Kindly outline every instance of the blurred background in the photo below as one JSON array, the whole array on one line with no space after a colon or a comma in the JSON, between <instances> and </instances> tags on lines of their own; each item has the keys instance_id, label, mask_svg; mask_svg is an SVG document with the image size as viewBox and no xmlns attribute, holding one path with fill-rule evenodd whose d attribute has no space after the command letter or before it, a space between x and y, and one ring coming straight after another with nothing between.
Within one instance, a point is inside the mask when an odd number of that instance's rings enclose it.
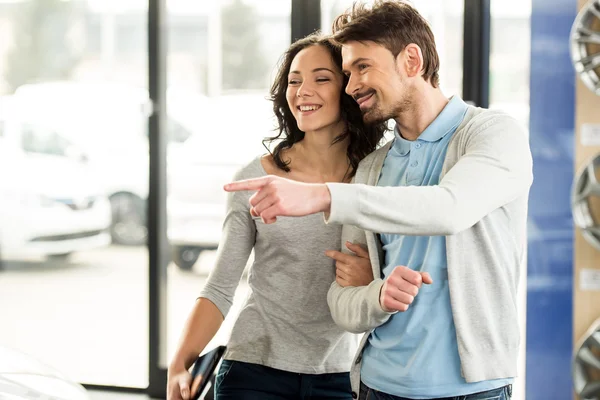
<instances>
[{"instance_id":1,"label":"blurred background","mask_svg":"<svg viewBox=\"0 0 600 400\"><path fill-rule=\"evenodd\" d=\"M334 18L353 3L348 0L0 0L0 325L0 345L24 353L64 374L66 380L83 384L95 399L112 392L164 397L166 363L173 354L183 323L212 268L225 210L223 186L241 166L265 151L261 140L272 133L274 125L268 93L279 58L292 41L318 29L328 32ZM573 355L574 225L571 208L571 191L575 174L575 99L577 76L570 51L571 29L583 2L570 0L416 0L412 2L432 25L441 59L441 87L448 96L456 94L476 105L504 110L518 119L529 132L535 166L535 180L530 199L528 266L522 308L526 347L516 399L573 399L572 359ZM242 279L235 307L213 343L222 343L248 288Z\"/></svg>"}]
</instances>

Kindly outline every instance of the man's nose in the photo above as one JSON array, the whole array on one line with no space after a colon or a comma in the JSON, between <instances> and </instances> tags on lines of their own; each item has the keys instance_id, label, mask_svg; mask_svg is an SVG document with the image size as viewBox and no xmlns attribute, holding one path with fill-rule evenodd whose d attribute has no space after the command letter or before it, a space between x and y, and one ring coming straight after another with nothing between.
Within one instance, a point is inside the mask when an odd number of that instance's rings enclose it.
<instances>
[{"instance_id":1,"label":"man's nose","mask_svg":"<svg viewBox=\"0 0 600 400\"><path fill-rule=\"evenodd\" d=\"M359 85L356 78L354 80L352 76L350 76L347 84L345 90L348 95L352 96L358 92Z\"/></svg>"}]
</instances>

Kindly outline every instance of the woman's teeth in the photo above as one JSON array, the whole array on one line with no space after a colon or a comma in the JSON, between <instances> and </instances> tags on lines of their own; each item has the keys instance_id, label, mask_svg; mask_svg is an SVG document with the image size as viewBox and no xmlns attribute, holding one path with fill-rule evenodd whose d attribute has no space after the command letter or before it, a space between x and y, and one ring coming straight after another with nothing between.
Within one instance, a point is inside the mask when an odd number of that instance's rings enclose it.
<instances>
[{"instance_id":1,"label":"woman's teeth","mask_svg":"<svg viewBox=\"0 0 600 400\"><path fill-rule=\"evenodd\" d=\"M306 112L307 111L311 111L319 109L321 106L316 105L312 105L310 106L299 106L300 111Z\"/></svg>"}]
</instances>

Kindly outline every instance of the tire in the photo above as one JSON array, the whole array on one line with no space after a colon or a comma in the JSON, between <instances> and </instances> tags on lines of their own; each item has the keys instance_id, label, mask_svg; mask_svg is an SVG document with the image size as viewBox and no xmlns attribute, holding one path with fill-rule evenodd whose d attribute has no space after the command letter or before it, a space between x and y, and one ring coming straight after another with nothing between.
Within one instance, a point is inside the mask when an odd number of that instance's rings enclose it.
<instances>
[{"instance_id":1,"label":"tire","mask_svg":"<svg viewBox=\"0 0 600 400\"><path fill-rule=\"evenodd\" d=\"M112 213L112 221L110 229L112 243L128 246L140 246L146 244L147 240L147 223L145 201L137 196L130 193L118 193L110 197L110 201Z\"/></svg>"},{"instance_id":2,"label":"tire","mask_svg":"<svg viewBox=\"0 0 600 400\"><path fill-rule=\"evenodd\" d=\"M205 249L201 247L191 246L173 246L172 251L172 258L174 263L182 270L187 271L191 271L193 267L197 261L201 253Z\"/></svg>"},{"instance_id":3,"label":"tire","mask_svg":"<svg viewBox=\"0 0 600 400\"><path fill-rule=\"evenodd\" d=\"M72 253L64 253L62 254L52 254L47 256L47 261L55 263L64 262L68 262L68 260Z\"/></svg>"}]
</instances>

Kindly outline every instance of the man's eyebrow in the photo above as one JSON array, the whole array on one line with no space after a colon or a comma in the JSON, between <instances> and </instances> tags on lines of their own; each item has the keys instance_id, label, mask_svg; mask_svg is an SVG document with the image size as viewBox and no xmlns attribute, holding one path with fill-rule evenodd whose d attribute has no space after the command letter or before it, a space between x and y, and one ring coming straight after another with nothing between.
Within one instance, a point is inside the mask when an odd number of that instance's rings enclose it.
<instances>
[{"instance_id":1,"label":"man's eyebrow","mask_svg":"<svg viewBox=\"0 0 600 400\"><path fill-rule=\"evenodd\" d=\"M319 67L321 68L316 68L312 70L312 72L327 71L334 73L331 69L323 67ZM295 71L290 71L289 74L301 74L300 71L294 70Z\"/></svg>"},{"instance_id":2,"label":"man's eyebrow","mask_svg":"<svg viewBox=\"0 0 600 400\"><path fill-rule=\"evenodd\" d=\"M350 67L354 67L355 66L359 63L367 61L371 61L370 59L363 57L359 58L357 58L357 59L353 61ZM343 73L345 73L345 74L349 72L346 68L345 70L344 68Z\"/></svg>"}]
</instances>

